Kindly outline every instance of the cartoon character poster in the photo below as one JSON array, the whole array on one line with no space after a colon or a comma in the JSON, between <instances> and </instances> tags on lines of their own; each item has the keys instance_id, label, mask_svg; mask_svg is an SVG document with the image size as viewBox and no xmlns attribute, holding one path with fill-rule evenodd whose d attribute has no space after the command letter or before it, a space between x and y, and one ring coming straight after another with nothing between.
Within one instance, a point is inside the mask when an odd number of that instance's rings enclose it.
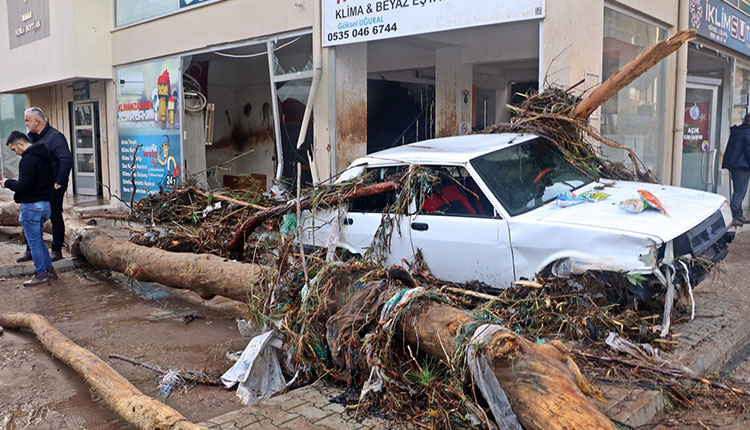
<instances>
[{"instance_id":1,"label":"cartoon character poster","mask_svg":"<svg viewBox=\"0 0 750 430\"><path fill-rule=\"evenodd\" d=\"M121 67L116 70L117 104L121 198L127 202L135 192L134 200L139 200L147 195L161 190L170 191L180 183L182 171L181 106L181 71L179 58L171 58L133 66Z\"/></svg>"}]
</instances>

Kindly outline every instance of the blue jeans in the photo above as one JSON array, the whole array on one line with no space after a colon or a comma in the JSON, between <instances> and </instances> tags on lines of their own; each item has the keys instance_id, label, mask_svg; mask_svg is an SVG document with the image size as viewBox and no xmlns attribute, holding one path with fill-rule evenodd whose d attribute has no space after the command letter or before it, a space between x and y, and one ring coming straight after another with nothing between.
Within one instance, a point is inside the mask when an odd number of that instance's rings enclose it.
<instances>
[{"instance_id":1,"label":"blue jeans","mask_svg":"<svg viewBox=\"0 0 750 430\"><path fill-rule=\"evenodd\" d=\"M743 215L742 204L745 198L748 187L748 184L750 180L750 169L744 168L733 168L735 169L730 169L733 191L730 202L730 206L733 216Z\"/></svg>"},{"instance_id":2,"label":"blue jeans","mask_svg":"<svg viewBox=\"0 0 750 430\"><path fill-rule=\"evenodd\" d=\"M26 236L27 242L30 248L36 273L43 273L52 267L50 256L46 245L43 240L43 233L44 223L51 217L51 208L48 201L31 203L21 203L19 220Z\"/></svg>"}]
</instances>

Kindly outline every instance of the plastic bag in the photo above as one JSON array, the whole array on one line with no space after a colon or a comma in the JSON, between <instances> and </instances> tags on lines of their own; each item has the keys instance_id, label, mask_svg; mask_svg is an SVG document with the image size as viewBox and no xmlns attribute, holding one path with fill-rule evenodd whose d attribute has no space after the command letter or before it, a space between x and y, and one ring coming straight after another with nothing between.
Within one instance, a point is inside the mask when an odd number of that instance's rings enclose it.
<instances>
[{"instance_id":1,"label":"plastic bag","mask_svg":"<svg viewBox=\"0 0 750 430\"><path fill-rule=\"evenodd\" d=\"M557 198L557 202L558 206L562 207L566 207L582 203L586 201L584 198L577 196L569 191L566 191L559 194Z\"/></svg>"},{"instance_id":2,"label":"plastic bag","mask_svg":"<svg viewBox=\"0 0 750 430\"><path fill-rule=\"evenodd\" d=\"M647 203L640 199L628 199L620 202L620 207L628 212L633 213L640 213L646 210L648 207Z\"/></svg>"},{"instance_id":3,"label":"plastic bag","mask_svg":"<svg viewBox=\"0 0 750 430\"><path fill-rule=\"evenodd\" d=\"M298 229L298 222L296 214L292 213L283 215L280 227L280 233L287 235L292 235L297 233Z\"/></svg>"},{"instance_id":4,"label":"plastic bag","mask_svg":"<svg viewBox=\"0 0 750 430\"><path fill-rule=\"evenodd\" d=\"M590 202L597 202L605 199L611 195L605 193L599 192L592 190L590 190L580 194L579 193L579 197L581 197L585 199Z\"/></svg>"},{"instance_id":5,"label":"plastic bag","mask_svg":"<svg viewBox=\"0 0 750 430\"><path fill-rule=\"evenodd\" d=\"M666 210L658 198L648 191L644 190L637 190L642 200L648 204L648 206L658 210L665 216L669 216Z\"/></svg>"},{"instance_id":6,"label":"plastic bag","mask_svg":"<svg viewBox=\"0 0 750 430\"><path fill-rule=\"evenodd\" d=\"M252 339L243 352L239 359L221 378L226 387L230 388L239 383L237 395L245 405L253 404L262 398L268 397L285 389L286 385L274 347L279 349L283 343L278 339L273 337L273 332L269 331Z\"/></svg>"}]
</instances>

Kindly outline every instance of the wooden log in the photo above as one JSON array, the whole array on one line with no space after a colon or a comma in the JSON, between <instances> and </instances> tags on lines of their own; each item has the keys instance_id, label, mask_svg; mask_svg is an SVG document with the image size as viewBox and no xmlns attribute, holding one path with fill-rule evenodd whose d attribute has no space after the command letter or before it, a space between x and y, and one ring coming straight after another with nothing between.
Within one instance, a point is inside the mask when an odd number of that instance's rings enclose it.
<instances>
[{"instance_id":1,"label":"wooden log","mask_svg":"<svg viewBox=\"0 0 750 430\"><path fill-rule=\"evenodd\" d=\"M191 187L195 192L202 195L206 197L212 196L213 199L222 201L244 207L249 207L258 210L266 210L267 208L263 206L248 202L243 201L219 194L206 192L196 187Z\"/></svg>"},{"instance_id":2,"label":"wooden log","mask_svg":"<svg viewBox=\"0 0 750 430\"><path fill-rule=\"evenodd\" d=\"M139 429L150 430L197 430L206 428L192 423L174 409L144 394L97 356L68 339L52 326L45 318L38 314L9 312L0 314L0 324L8 329L24 329L32 331L45 348L55 357L68 365L80 375L98 392L109 407L130 424Z\"/></svg>"},{"instance_id":3,"label":"wooden log","mask_svg":"<svg viewBox=\"0 0 750 430\"><path fill-rule=\"evenodd\" d=\"M586 119L599 107L617 93L659 62L677 50L682 45L696 36L698 30L681 31L645 50L619 70L593 91L574 108L573 115L578 118Z\"/></svg>"},{"instance_id":4,"label":"wooden log","mask_svg":"<svg viewBox=\"0 0 750 430\"><path fill-rule=\"evenodd\" d=\"M487 342L484 354L487 361L507 395L513 410L525 430L562 430L566 429L589 430L616 430L617 426L595 407L586 395L601 396L580 372L567 349L562 343L555 341L545 344L537 344L509 331L495 333ZM402 333L403 341L412 348L438 359L452 359L456 348L456 342L462 328L474 320L462 310L445 304L427 301L417 306L412 306L400 320L396 333Z\"/></svg>"},{"instance_id":5,"label":"wooden log","mask_svg":"<svg viewBox=\"0 0 750 430\"><path fill-rule=\"evenodd\" d=\"M268 219L289 213L296 209L296 200L292 200L284 204L276 206L257 213L245 222L235 231L231 240L227 242L227 249L235 251L243 246L246 234L250 233ZM398 184L393 181L388 181L362 187L350 194L341 196L337 195L330 196L323 199L322 203L331 206L346 202L356 198L361 197L378 194L394 190L398 188ZM309 198L301 201L300 206L301 210L311 209L313 203L312 199Z\"/></svg>"},{"instance_id":6,"label":"wooden log","mask_svg":"<svg viewBox=\"0 0 750 430\"><path fill-rule=\"evenodd\" d=\"M208 301L217 295L244 302L253 294L260 294L266 281L275 279L275 270L266 266L234 262L214 255L170 252L155 248L145 247L124 241L116 240L100 229L83 224L80 220L65 214L66 226L66 241L74 254L82 256L93 265L122 273L140 281L156 282L172 288L192 290ZM5 203L0 206L0 222L4 225L18 225L18 205Z\"/></svg>"},{"instance_id":7,"label":"wooden log","mask_svg":"<svg viewBox=\"0 0 750 430\"><path fill-rule=\"evenodd\" d=\"M259 265L233 262L215 255L171 252L155 248L144 247L128 242L115 240L101 229L91 228L75 228L75 223L67 223L73 227L75 237L72 249L78 252L90 263L96 266L116 271L141 281L154 282L173 288L190 290L197 293L203 298L209 300L218 295L244 302L252 295L260 293L265 282L275 278L275 271L271 268Z\"/></svg>"}]
</instances>

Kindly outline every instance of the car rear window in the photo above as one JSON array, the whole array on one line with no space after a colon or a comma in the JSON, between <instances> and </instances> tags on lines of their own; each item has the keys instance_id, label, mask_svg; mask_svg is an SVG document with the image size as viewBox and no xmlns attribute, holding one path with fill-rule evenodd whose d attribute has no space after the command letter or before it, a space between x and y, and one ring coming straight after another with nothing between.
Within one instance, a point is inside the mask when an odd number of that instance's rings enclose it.
<instances>
[{"instance_id":1,"label":"car rear window","mask_svg":"<svg viewBox=\"0 0 750 430\"><path fill-rule=\"evenodd\" d=\"M396 202L397 194L397 190L392 191L369 196L365 196L354 199L353 198L349 212L374 213L382 213ZM401 179L408 169L407 165L394 166L367 168L364 174L368 182L373 183L377 183Z\"/></svg>"}]
</instances>

